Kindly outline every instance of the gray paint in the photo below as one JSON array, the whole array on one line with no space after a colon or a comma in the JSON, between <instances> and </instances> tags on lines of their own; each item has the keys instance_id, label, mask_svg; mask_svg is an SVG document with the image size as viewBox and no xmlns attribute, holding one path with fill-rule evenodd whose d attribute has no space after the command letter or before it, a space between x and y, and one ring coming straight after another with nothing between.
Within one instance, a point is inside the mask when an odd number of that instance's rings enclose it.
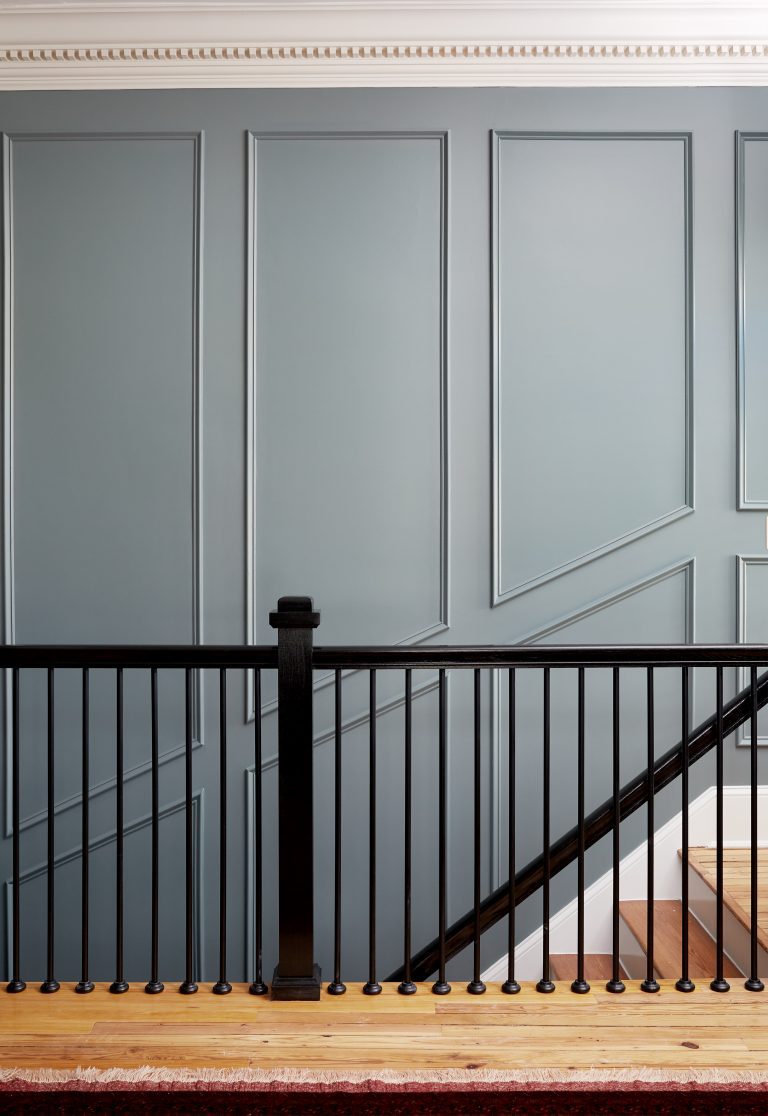
<instances>
[{"instance_id":1,"label":"gray paint","mask_svg":"<svg viewBox=\"0 0 768 1116\"><path fill-rule=\"evenodd\" d=\"M763 148L749 140L742 170L742 259L755 300L744 304L745 437L749 510L739 510L734 313L734 132L760 133L768 106L768 91L758 90L539 90L260 91L10 94L0 96L4 152L4 632L16 640L272 641L265 616L279 593L312 592L324 614L317 640L476 642L733 640L739 614L735 554L760 557L765 545L760 389ZM355 674L344 682L344 973L359 980L365 969L367 853L367 683ZM381 677L379 688L381 974L401 959L403 679ZM235 673L230 680L230 952L233 978L250 977L247 938L252 899L253 696ZM436 697L434 676L425 671L416 701L416 945L436 928ZM126 789L132 940L147 944L148 679L126 676L129 780ZM114 681L93 677L94 926L112 925ZM471 678L450 677L451 918L471 903ZM23 686L24 918L39 915L44 854L44 678L29 676ZM77 905L79 715L78 679L58 680L57 846L62 910ZM505 872L506 707L503 679L484 681L484 877L489 887ZM319 678L316 699L317 932L319 960L330 971L333 693ZM200 817L200 911L216 912L218 680L203 677L194 787L209 799ZM535 855L540 823L540 674L522 678L519 730L521 797L517 823L520 857ZM272 691L264 686L266 972L274 962L276 727ZM182 794L182 679L163 680L161 799L169 812ZM556 831L573 816L573 679L557 680L555 772ZM164 844L164 969L175 978L183 851L176 832ZM608 691L598 676L589 683L593 794L606 792ZM643 710L638 678L622 686L626 775L642 762ZM660 677L657 747L664 750L680 730L677 685ZM762 567L749 561L748 639L764 639ZM77 924L61 913L60 979L77 975ZM695 679L695 720L712 711L713 679L704 672ZM214 978L217 946L212 915L199 957L203 977ZM728 743L728 779L743 781L748 757ZM41 975L42 940L27 938L27 976ZM534 900L520 913L521 934L541 917ZM573 872L552 889L556 903L573 894ZM659 802L660 823L679 805L675 790ZM501 927L484 948L488 961L504 949ZM642 836L639 816L622 837L626 851ZM590 880L606 865L599 848L587 862ZM694 793L713 780L709 770L691 774ZM144 979L145 954L136 953L130 976ZM94 959L109 979L110 945Z\"/></svg>"},{"instance_id":2,"label":"gray paint","mask_svg":"<svg viewBox=\"0 0 768 1116\"><path fill-rule=\"evenodd\" d=\"M498 133L493 136L492 219L494 341L494 605L504 602L688 514L693 509L692 310L690 136L664 133ZM654 430L654 454L648 455L648 432Z\"/></svg>"},{"instance_id":3,"label":"gray paint","mask_svg":"<svg viewBox=\"0 0 768 1116\"><path fill-rule=\"evenodd\" d=\"M768 388L764 371L768 341L768 333L764 309L768 288L768 210L766 206L766 190L768 186L768 134L739 133L736 138L737 258L737 336L739 375L738 384L739 506L745 509L768 510L768 455L762 418L768 403Z\"/></svg>"}]
</instances>

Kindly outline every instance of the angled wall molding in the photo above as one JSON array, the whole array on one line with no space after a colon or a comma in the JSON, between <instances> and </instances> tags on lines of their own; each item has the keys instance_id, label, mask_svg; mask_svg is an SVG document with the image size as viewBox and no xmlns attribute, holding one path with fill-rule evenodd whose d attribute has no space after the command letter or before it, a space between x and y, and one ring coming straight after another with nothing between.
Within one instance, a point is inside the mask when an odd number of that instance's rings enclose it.
<instances>
[{"instance_id":1,"label":"angled wall molding","mask_svg":"<svg viewBox=\"0 0 768 1116\"><path fill-rule=\"evenodd\" d=\"M204 937L203 870L204 790L200 789L192 795L193 849L193 873L194 963L195 980L202 979L202 948ZM4 880L6 971L11 973L12 925L12 877ZM42 862L20 873L20 886L40 878L46 878L48 869L47 862ZM116 842L116 830L111 830L91 840L88 846L89 855ZM77 847L55 855L54 870L81 860L81 848ZM152 817L149 813L129 823L124 827L124 839L152 825ZM184 812L186 800L180 799L165 806L157 813L160 821Z\"/></svg>"},{"instance_id":2,"label":"angled wall molding","mask_svg":"<svg viewBox=\"0 0 768 1116\"><path fill-rule=\"evenodd\" d=\"M514 642L518 645L529 645L565 629L606 609L682 573L685 579L684 598L685 643L695 643L695 558L691 557L665 567L618 589L525 634ZM490 809L491 889L500 886L499 866L501 862L502 842L500 823L502 805L500 719L500 688L497 670L491 673L491 693L490 710L491 720ZM692 694L695 693L695 671L692 682Z\"/></svg>"},{"instance_id":3,"label":"angled wall molding","mask_svg":"<svg viewBox=\"0 0 768 1116\"><path fill-rule=\"evenodd\" d=\"M14 465L14 292L13 153L15 144L30 142L71 142L130 141L191 142L194 150L194 170L192 330L192 388L191 459L192 555L192 644L201 644L203 631L202 587L202 497L201 482L202 460L202 284L204 137L202 132L87 132L54 134L36 133L3 134L3 374L2 460L3 464L2 508L3 538L2 626L3 643L10 644L16 642L15 592ZM6 776L5 811L5 836L11 836L11 785L10 676L6 676L4 691L4 768ZM199 672L194 672L193 747L202 747L203 689ZM124 777L127 782L150 771L151 763L145 762L126 770ZM79 804L82 796L78 793L56 804L57 814ZM184 754L183 744L161 754L159 763L164 764ZM93 786L92 797L114 789L115 779L111 778ZM40 823L47 815L42 810L21 820L22 829ZM3 9L0 5L0 28Z\"/></svg>"},{"instance_id":4,"label":"angled wall molding","mask_svg":"<svg viewBox=\"0 0 768 1116\"><path fill-rule=\"evenodd\" d=\"M747 627L748 603L748 571L750 567L768 566L768 555L736 555L736 630L735 637L737 643L746 644L756 641L749 638ZM750 683L746 666L738 669L737 689L742 689ZM739 733L736 742L739 746L750 746L751 738L748 728ZM768 746L768 736L758 734L758 746Z\"/></svg>"},{"instance_id":5,"label":"angled wall molding","mask_svg":"<svg viewBox=\"0 0 768 1116\"><path fill-rule=\"evenodd\" d=\"M244 768L246 821L245 826L245 959L247 980L253 979L256 959L255 952L255 807L256 799L255 764ZM450 707L451 695L451 671L446 673L446 704L449 711L446 728L447 764L446 795L447 802L446 817L446 828L449 835L453 831L451 826L453 785L452 766L452 741ZM405 707L404 692L377 706L376 718ZM413 688L412 696L414 701L439 689L438 678L433 678ZM342 724L342 735L368 724L369 718L367 712L344 720ZM316 735L313 741L313 748L335 740L335 733L333 729ZM450 918L455 916L452 906L452 881L449 873L446 890L446 903ZM278 767L278 756L274 755L262 760L262 773ZM266 850L271 847L267 839L262 847ZM262 802L267 798L262 788Z\"/></svg>"},{"instance_id":6,"label":"angled wall molding","mask_svg":"<svg viewBox=\"0 0 768 1116\"><path fill-rule=\"evenodd\" d=\"M690 133L654 132L537 132L493 131L491 135L491 175L492 191L491 214L492 308L491 333L492 419L492 438L491 607L495 607L581 567L676 521L694 511L693 322L693 218L692 139ZM679 142L683 147L684 320L684 353L685 413L683 435L685 449L684 504L583 553L510 586L503 583L502 529L504 512L503 508L501 466L503 436L501 428L501 357L500 268L500 143L511 140L532 141L590 141Z\"/></svg>"},{"instance_id":7,"label":"angled wall molding","mask_svg":"<svg viewBox=\"0 0 768 1116\"><path fill-rule=\"evenodd\" d=\"M256 585L256 564L257 507L256 490L257 448L256 444L258 379L257 370L257 154L259 140L390 140L394 139L437 140L440 145L440 373L439 387L440 407L440 456L439 613L430 624L396 641L397 645L408 645L424 641L449 629L450 575L449 523L450 505L448 307L448 208L449 186L448 135L444 132L374 132L262 133L250 132L248 136L247 229L247 299L246 478L246 643L252 646L256 641L259 607L266 611L277 606L275 601L257 602ZM246 688L246 723L255 717L253 673L249 671ZM333 682L333 673L315 677L314 690L325 688ZM262 716L277 712L277 700L262 704ZM357 672L347 671L344 677Z\"/></svg>"},{"instance_id":8,"label":"angled wall molding","mask_svg":"<svg viewBox=\"0 0 768 1116\"><path fill-rule=\"evenodd\" d=\"M768 10L755 0L675 0L667 5L659 0L482 0L290 0L156 0L2 0L0 10L0 89L320 86L752 85L768 83Z\"/></svg>"}]
</instances>

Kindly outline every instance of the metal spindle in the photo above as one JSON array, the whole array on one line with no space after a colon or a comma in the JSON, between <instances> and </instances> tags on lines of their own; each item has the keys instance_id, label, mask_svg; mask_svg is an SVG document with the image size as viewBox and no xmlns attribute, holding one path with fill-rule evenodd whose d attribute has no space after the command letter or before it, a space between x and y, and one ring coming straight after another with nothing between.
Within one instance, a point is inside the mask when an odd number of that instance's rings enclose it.
<instances>
[{"instance_id":1,"label":"metal spindle","mask_svg":"<svg viewBox=\"0 0 768 1116\"><path fill-rule=\"evenodd\" d=\"M82 671L82 822L81 849L81 968L82 976L75 988L75 992L83 994L90 993L95 986L88 976L89 962L89 670L86 666Z\"/></svg>"},{"instance_id":2,"label":"metal spindle","mask_svg":"<svg viewBox=\"0 0 768 1116\"><path fill-rule=\"evenodd\" d=\"M515 893L516 851L515 831L516 823L516 683L515 668L510 668L508 672L508 869L509 883L507 980L501 985L501 991L507 994L517 994L521 989L515 977L515 927L516 897Z\"/></svg>"},{"instance_id":3,"label":"metal spindle","mask_svg":"<svg viewBox=\"0 0 768 1116\"><path fill-rule=\"evenodd\" d=\"M577 795L578 858L577 865L577 976L570 986L573 993L584 994L590 990L590 986L585 977L585 910L585 753L585 669L579 666L577 682L578 697L577 716L577 750L578 754Z\"/></svg>"},{"instance_id":4,"label":"metal spindle","mask_svg":"<svg viewBox=\"0 0 768 1116\"><path fill-rule=\"evenodd\" d=\"M413 995L416 991L416 985L411 979L411 930L412 866L412 669L405 669L405 731L404 754L404 968L403 979L398 986L398 993L405 995Z\"/></svg>"},{"instance_id":5,"label":"metal spindle","mask_svg":"<svg viewBox=\"0 0 768 1116\"><path fill-rule=\"evenodd\" d=\"M151 853L151 971L150 979L145 986L145 992L149 994L158 994L165 989L158 976L159 958L159 749L157 668L152 667L151 672Z\"/></svg>"},{"instance_id":6,"label":"metal spindle","mask_svg":"<svg viewBox=\"0 0 768 1116\"><path fill-rule=\"evenodd\" d=\"M481 979L481 796L481 747L482 743L481 724L481 671L475 668L474 675L474 801L473 805L474 827L473 842L474 864L474 937L473 978L466 988L468 992L475 995L485 993L486 985Z\"/></svg>"},{"instance_id":7,"label":"metal spindle","mask_svg":"<svg viewBox=\"0 0 768 1116\"><path fill-rule=\"evenodd\" d=\"M555 986L550 977L550 949L549 945L550 927L550 888L551 866L550 832L551 756L551 737L550 668L546 666L543 671L543 831L542 928L542 977L536 985L537 992L550 993L555 991Z\"/></svg>"},{"instance_id":8,"label":"metal spindle","mask_svg":"<svg viewBox=\"0 0 768 1116\"><path fill-rule=\"evenodd\" d=\"M54 773L54 669L49 667L47 673L47 975L40 987L40 991L47 994L58 991L60 986L54 975L55 969L55 800Z\"/></svg>"},{"instance_id":9,"label":"metal spindle","mask_svg":"<svg viewBox=\"0 0 768 1116\"><path fill-rule=\"evenodd\" d=\"M254 995L266 995L269 990L263 979L263 865L262 842L262 742L261 683L261 670L257 668L254 672L254 821L254 863L255 885L254 942L256 973L249 987L249 992Z\"/></svg>"},{"instance_id":10,"label":"metal spindle","mask_svg":"<svg viewBox=\"0 0 768 1116\"><path fill-rule=\"evenodd\" d=\"M655 800L654 772L655 754L654 676L652 667L647 667L647 674L647 941L646 956L647 962L646 977L640 985L641 990L648 993L658 992L660 987L655 978L654 967L654 928L655 824L654 810Z\"/></svg>"},{"instance_id":11,"label":"metal spindle","mask_svg":"<svg viewBox=\"0 0 768 1116\"><path fill-rule=\"evenodd\" d=\"M719 665L716 669L716 728L717 734L716 757L716 882L717 894L716 917L716 978L710 982L710 988L717 992L727 992L731 987L724 977L724 899L723 854L724 835L723 818L724 744L723 709L723 668ZM687 880L687 863L685 876Z\"/></svg>"},{"instance_id":12,"label":"metal spindle","mask_svg":"<svg viewBox=\"0 0 768 1116\"><path fill-rule=\"evenodd\" d=\"M335 672L335 716L334 739L334 974L333 981L327 986L327 992L332 995L343 995L346 991L346 986L341 979L341 892L342 816L342 771L341 767L342 729L342 671L338 668Z\"/></svg>"},{"instance_id":13,"label":"metal spindle","mask_svg":"<svg viewBox=\"0 0 768 1116\"><path fill-rule=\"evenodd\" d=\"M27 984L21 979L20 948L20 730L19 669L14 667L12 675L12 857L12 929L13 940L12 961L12 976L6 987L7 992L16 993L23 992Z\"/></svg>"},{"instance_id":14,"label":"metal spindle","mask_svg":"<svg viewBox=\"0 0 768 1116\"><path fill-rule=\"evenodd\" d=\"M681 960L682 974L675 986L680 992L691 992L696 987L689 977L689 905L688 901L689 881L689 812L688 808L689 790L689 746L690 724L689 701L689 668L683 665L681 702L682 716L681 790L682 804L682 846L681 853L682 865L681 912ZM722 738L720 734L718 748L721 746ZM722 702L719 707L722 713ZM720 721L720 732L723 725Z\"/></svg>"},{"instance_id":15,"label":"metal spindle","mask_svg":"<svg viewBox=\"0 0 768 1116\"><path fill-rule=\"evenodd\" d=\"M750 671L751 705L750 770L750 851L750 974L745 983L745 988L750 991L763 991L764 985L758 974L758 834L757 757L758 753L757 694L757 667L753 665Z\"/></svg>"},{"instance_id":16,"label":"metal spindle","mask_svg":"<svg viewBox=\"0 0 768 1116\"><path fill-rule=\"evenodd\" d=\"M219 924L219 978L212 988L213 994L222 995L231 992L232 988L226 976L227 904L227 889L226 885L227 869L227 676L225 667L219 670L219 740L220 754L219 777L220 804L219 867L219 897L220 901Z\"/></svg>"},{"instance_id":17,"label":"metal spindle","mask_svg":"<svg viewBox=\"0 0 768 1116\"><path fill-rule=\"evenodd\" d=\"M197 992L198 986L194 979L194 949L193 860L194 853L192 807L193 783L192 748L192 727L193 689L192 668L185 668L185 902L186 908L185 979L178 989L183 994L192 994Z\"/></svg>"},{"instance_id":18,"label":"metal spindle","mask_svg":"<svg viewBox=\"0 0 768 1116\"><path fill-rule=\"evenodd\" d=\"M116 976L109 989L112 994L120 994L128 991L128 985L124 978L124 706L123 669L118 667L116 671Z\"/></svg>"},{"instance_id":19,"label":"metal spindle","mask_svg":"<svg viewBox=\"0 0 768 1116\"><path fill-rule=\"evenodd\" d=\"M620 975L620 948L619 943L620 927L620 789L620 668L613 668L612 674L613 690L612 710L613 714L612 750L613 784L613 818L612 837L613 859L612 898L612 977L606 984L606 990L612 993L621 993L626 989Z\"/></svg>"},{"instance_id":20,"label":"metal spindle","mask_svg":"<svg viewBox=\"0 0 768 1116\"><path fill-rule=\"evenodd\" d=\"M439 758L438 781L438 936L439 940L438 979L432 984L432 992L437 995L446 995L452 990L446 978L447 885L447 718L446 695L446 676L444 668L438 671L439 687Z\"/></svg>"},{"instance_id":21,"label":"metal spindle","mask_svg":"<svg viewBox=\"0 0 768 1116\"><path fill-rule=\"evenodd\" d=\"M382 989L376 978L376 821L376 671L371 668L369 680L369 865L369 973L368 980L362 990L365 995L376 995L381 993Z\"/></svg>"}]
</instances>

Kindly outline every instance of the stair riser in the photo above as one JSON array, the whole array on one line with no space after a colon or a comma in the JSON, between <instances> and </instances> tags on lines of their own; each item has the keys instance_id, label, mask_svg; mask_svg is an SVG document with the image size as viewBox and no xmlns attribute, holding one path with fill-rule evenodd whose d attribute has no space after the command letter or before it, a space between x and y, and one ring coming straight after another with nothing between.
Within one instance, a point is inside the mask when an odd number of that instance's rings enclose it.
<instances>
[{"instance_id":1,"label":"stair riser","mask_svg":"<svg viewBox=\"0 0 768 1116\"><path fill-rule=\"evenodd\" d=\"M716 937L717 919L717 906L716 895L708 885L695 870L689 868L689 908L714 939ZM750 937L749 932L724 904L723 930L724 952L743 973L749 973L750 963ZM762 948L758 948L758 975L765 980L768 976L768 955Z\"/></svg>"},{"instance_id":2,"label":"stair riser","mask_svg":"<svg viewBox=\"0 0 768 1116\"><path fill-rule=\"evenodd\" d=\"M646 980L646 965L645 952L642 946L623 919L618 926L618 954L622 963L622 967L630 980ZM654 969L653 974L656 980L661 980L661 974Z\"/></svg>"},{"instance_id":3,"label":"stair riser","mask_svg":"<svg viewBox=\"0 0 768 1116\"><path fill-rule=\"evenodd\" d=\"M620 957L621 963L629 978L635 980L643 980L646 976L646 956L642 947L623 919L620 923ZM654 975L659 979L658 973Z\"/></svg>"}]
</instances>

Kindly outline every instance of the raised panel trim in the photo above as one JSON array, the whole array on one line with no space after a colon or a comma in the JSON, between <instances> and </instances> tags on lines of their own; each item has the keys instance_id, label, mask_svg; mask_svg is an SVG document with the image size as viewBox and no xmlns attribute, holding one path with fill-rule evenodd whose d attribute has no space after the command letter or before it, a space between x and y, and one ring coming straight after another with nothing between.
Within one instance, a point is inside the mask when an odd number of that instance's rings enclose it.
<instances>
[{"instance_id":1,"label":"raised panel trim","mask_svg":"<svg viewBox=\"0 0 768 1116\"><path fill-rule=\"evenodd\" d=\"M492 130L491 135L491 268L492 276L491 321L492 444L491 461L492 509L491 549L491 607L495 607L581 567L672 523L693 512L695 503L695 473L693 391L693 225L692 132L534 132ZM501 460L500 406L501 374L499 355L500 329L499 293L499 153L501 141L508 140L664 141L681 142L683 147L685 278L685 503L677 508L570 560L510 587L502 587L501 525L502 521L500 464Z\"/></svg>"},{"instance_id":2,"label":"raised panel trim","mask_svg":"<svg viewBox=\"0 0 768 1116\"><path fill-rule=\"evenodd\" d=\"M202 980L202 950L204 938L203 871L204 792L202 788L192 795L193 846L192 851L193 873L193 915L195 931L193 956L195 979ZM4 883L6 946L6 972L11 973L12 927L12 878L6 878ZM117 830L113 829L91 840L88 845L89 855L116 842ZM81 846L59 853L54 859L54 871L64 865L79 861L81 857ZM47 861L37 864L21 873L19 879L21 885L38 878L47 876ZM127 824L123 829L124 838L151 826L153 815L147 814ZM178 799L159 810L157 818L161 821L185 810L185 799Z\"/></svg>"},{"instance_id":3,"label":"raised panel trim","mask_svg":"<svg viewBox=\"0 0 768 1116\"><path fill-rule=\"evenodd\" d=\"M740 644L747 644L747 614L748 604L747 581L747 571L750 566L763 566L768 565L768 555L736 555L736 642ZM746 667L739 667L737 674L738 678L737 689L742 689L748 685L748 676ZM749 747L751 743L750 737L743 731L737 735L736 742L737 746ZM768 745L768 736L758 735L758 745L762 747Z\"/></svg>"},{"instance_id":4,"label":"raised panel trim","mask_svg":"<svg viewBox=\"0 0 768 1116\"><path fill-rule=\"evenodd\" d=\"M432 624L398 641L398 646L419 643L448 630L450 626L450 479L449 434L449 137L448 131L380 131L257 132L250 131L246 134L248 158L247 181L247 235L246 413L246 644L253 645L256 639L258 607L256 596L256 467L257 369L256 351L257 243L257 153L259 140L323 140L437 140L440 145L441 183L440 197L441 229L440 260L440 465L439 615ZM255 718L253 674L249 670L246 688L245 722L249 724ZM333 683L333 673L315 678L314 689L319 690ZM262 705L263 717L277 711L277 700ZM266 602L267 608L275 607L275 602Z\"/></svg>"},{"instance_id":5,"label":"raised panel trim","mask_svg":"<svg viewBox=\"0 0 768 1116\"><path fill-rule=\"evenodd\" d=\"M514 642L519 645L528 645L566 628L681 573L685 574L685 643L695 643L695 581L696 559L692 556L629 583L624 586L554 620L528 632ZM492 671L491 676L491 752L489 797L491 806L489 822L490 828L490 889L501 886L500 869L502 850L502 835L500 825L502 807L500 715L500 696L499 671ZM692 693L695 687L695 675L694 671Z\"/></svg>"},{"instance_id":6,"label":"raised panel trim","mask_svg":"<svg viewBox=\"0 0 768 1116\"><path fill-rule=\"evenodd\" d=\"M736 341L737 367L737 438L738 442L737 477L737 510L768 510L768 493L763 499L748 499L747 494L747 454L748 450L746 431L746 370L745 351L746 329L745 292L745 214L746 192L745 149L748 142L768 142L768 133L736 131L735 135L736 187Z\"/></svg>"},{"instance_id":7,"label":"raised panel trim","mask_svg":"<svg viewBox=\"0 0 768 1116\"><path fill-rule=\"evenodd\" d=\"M76 132L2 133L3 245L3 383L2 456L3 482L1 495L3 531L2 638L7 645L15 642L15 590L13 460L14 433L13 194L13 148L17 142L80 142L127 141L192 142L194 151L193 210L192 368L192 540L192 621L193 645L201 644L203 637L202 489L202 352L204 132L115 132ZM4 765L6 777L5 812L5 836L11 836L10 681L5 671ZM203 747L202 726L204 722L203 687L199 672L195 672L193 702L193 748ZM151 771L151 762L146 762L125 770L124 779L129 781ZM116 778L111 778L93 786L90 793L92 798L115 788ZM42 810L20 820L22 829L38 824L47 817L47 811ZM82 802L79 793L56 804L56 814L71 808ZM161 754L160 763L164 764L184 754L184 745Z\"/></svg>"}]
</instances>

